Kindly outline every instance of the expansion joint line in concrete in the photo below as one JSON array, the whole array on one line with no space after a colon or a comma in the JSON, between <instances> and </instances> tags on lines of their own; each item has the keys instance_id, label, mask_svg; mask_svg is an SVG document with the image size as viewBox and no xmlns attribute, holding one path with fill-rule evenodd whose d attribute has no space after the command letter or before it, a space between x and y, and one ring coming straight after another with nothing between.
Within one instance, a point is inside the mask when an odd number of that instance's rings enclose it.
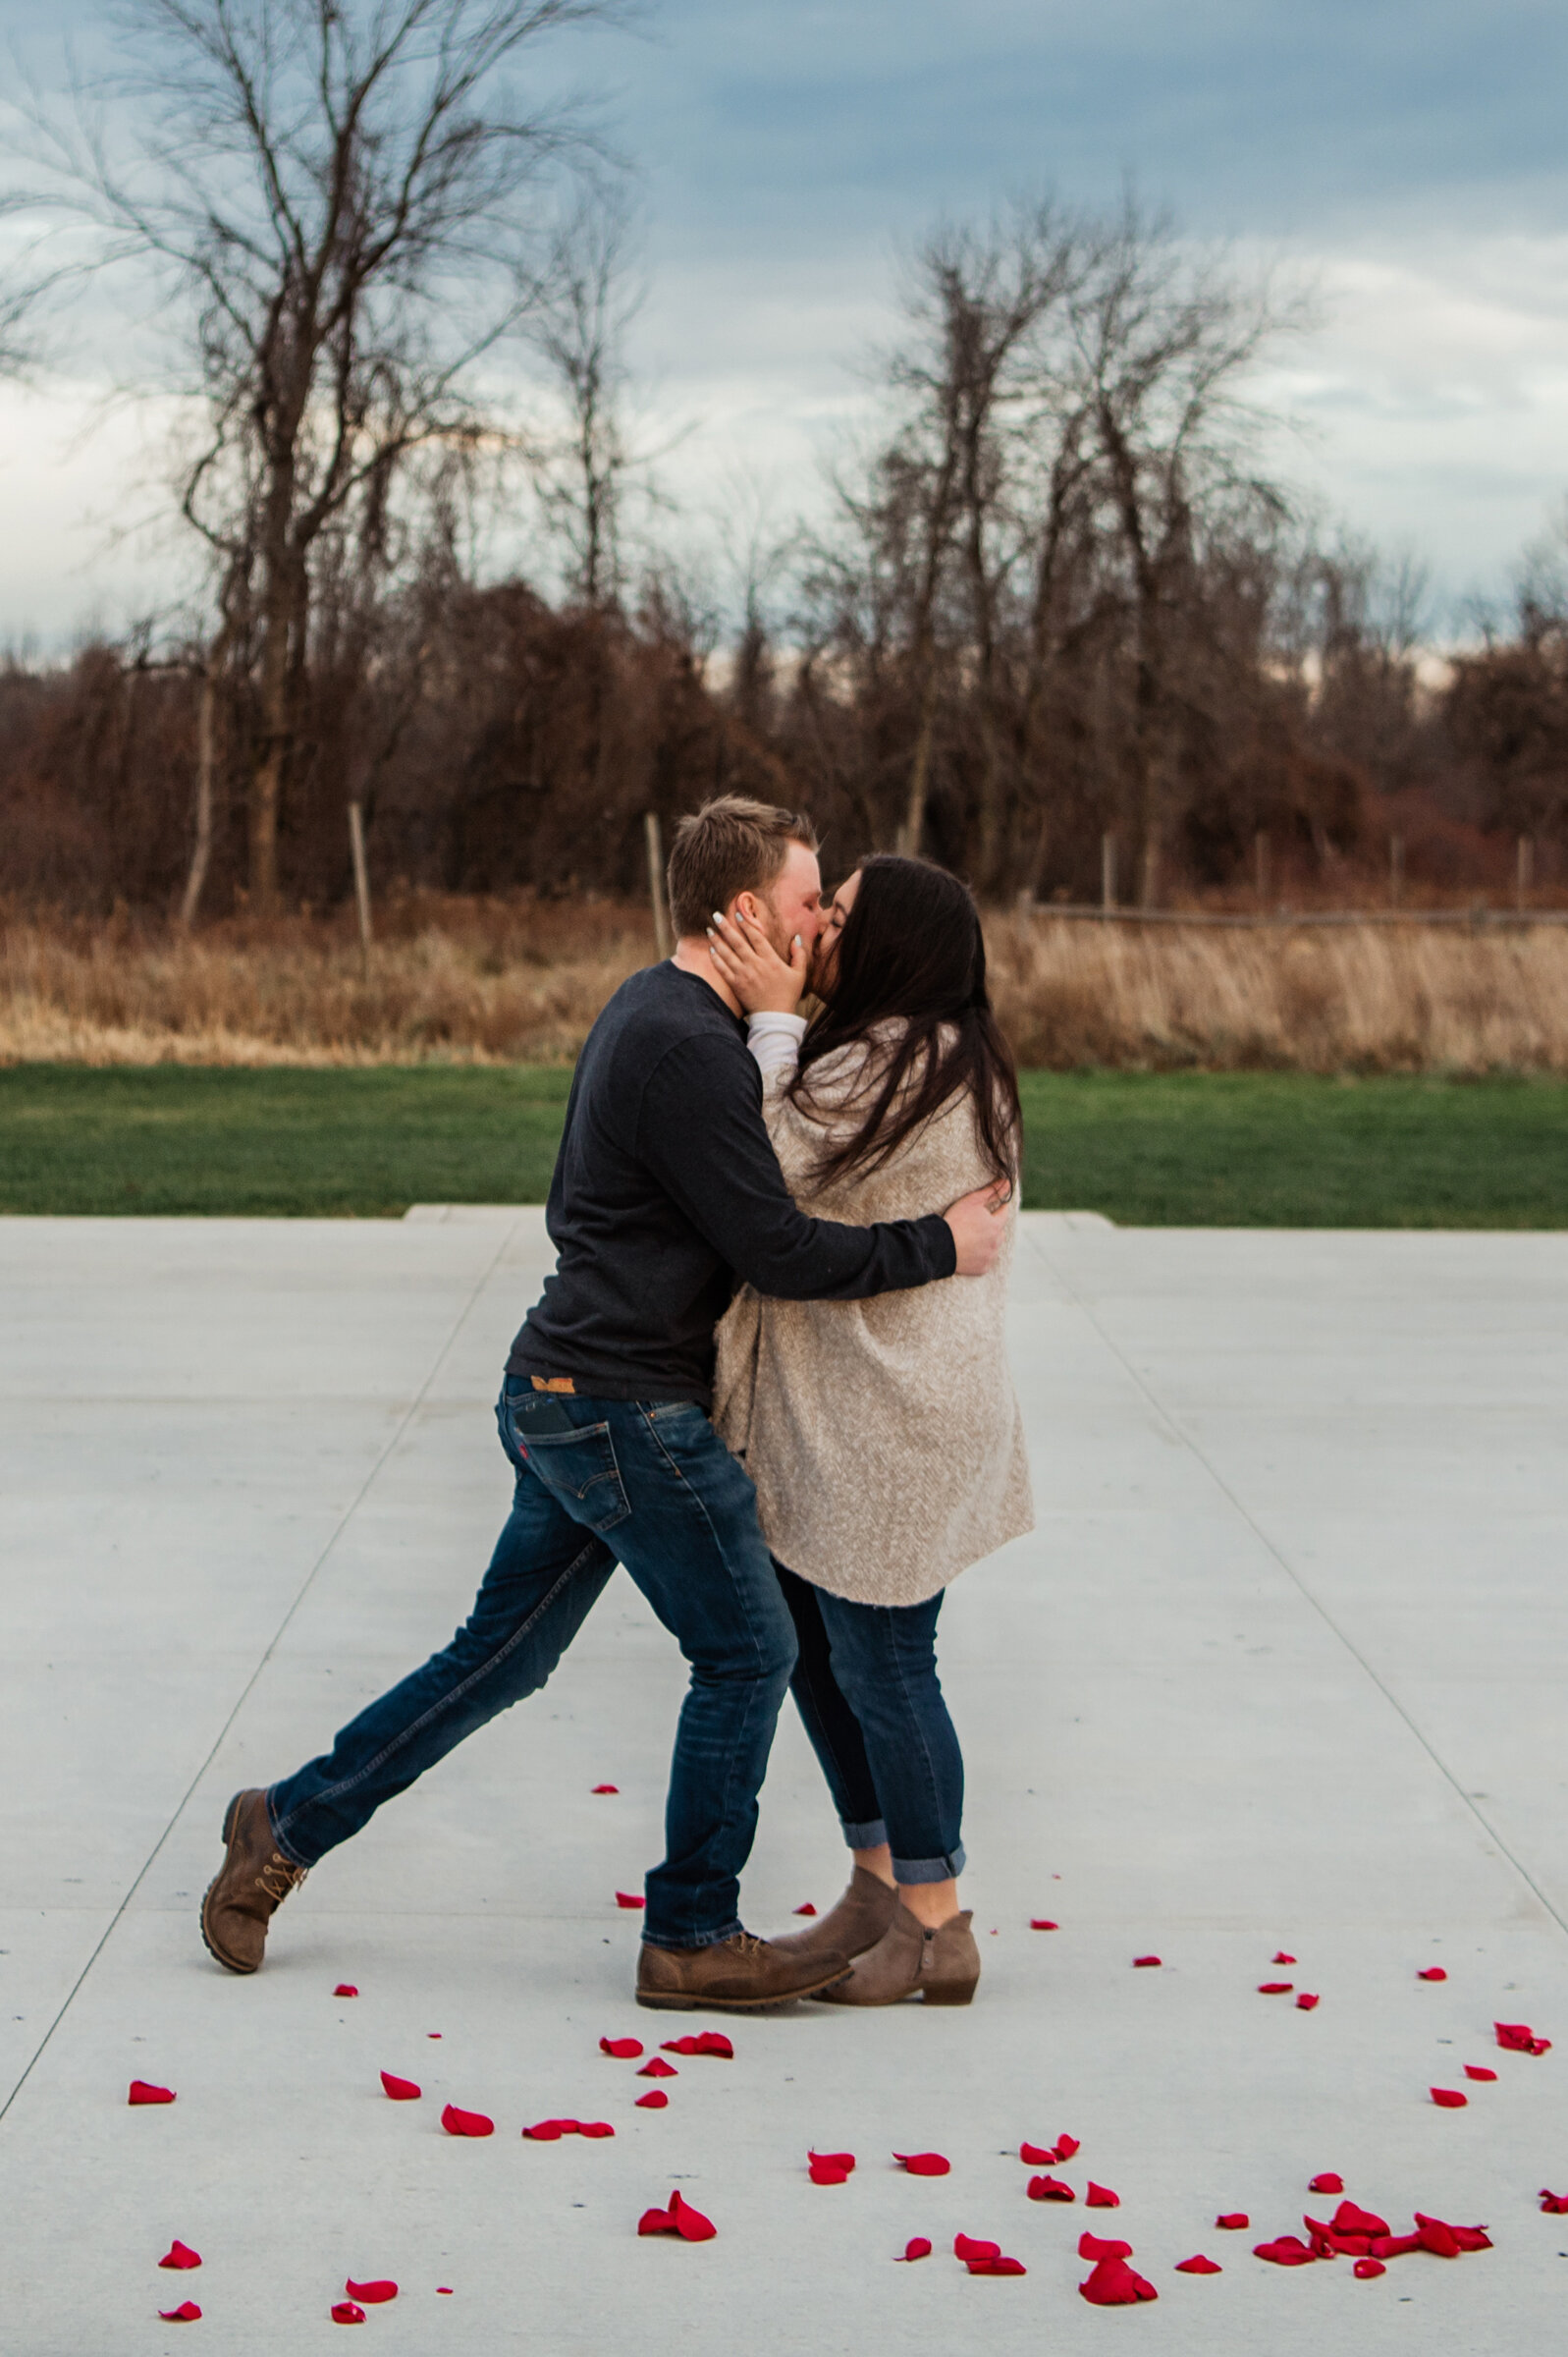
<instances>
[{"instance_id":1,"label":"expansion joint line in concrete","mask_svg":"<svg viewBox=\"0 0 1568 2357\"><path fill-rule=\"evenodd\" d=\"M1412 1714L1398 1698L1349 1633L1314 1592L1210 1458L1174 1419L1074 1284L1070 1273L1049 1254L1035 1236L1030 1238L1033 1246L1173 1440L1201 1465L1209 1479L1311 1609L1395 1713L1461 1803L1558 1928L1568 1935L1568 1922L1442 1758Z\"/></svg>"},{"instance_id":2,"label":"expansion joint line in concrete","mask_svg":"<svg viewBox=\"0 0 1568 2357\"><path fill-rule=\"evenodd\" d=\"M141 1885L203 1780L315 1581L421 1408L470 1315L498 1268L514 1232L514 1223L507 1227L493 1256L476 1281L418 1390L316 1557L170 1819L136 1874L15 2084L0 2106L2 2123L114 1934Z\"/></svg>"}]
</instances>

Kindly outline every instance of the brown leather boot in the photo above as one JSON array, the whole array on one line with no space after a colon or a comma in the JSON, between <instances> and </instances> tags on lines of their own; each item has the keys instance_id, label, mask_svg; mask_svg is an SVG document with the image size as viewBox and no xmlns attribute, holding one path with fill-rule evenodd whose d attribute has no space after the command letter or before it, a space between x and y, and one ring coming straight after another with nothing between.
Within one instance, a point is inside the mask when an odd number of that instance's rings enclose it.
<instances>
[{"instance_id":1,"label":"brown leather boot","mask_svg":"<svg viewBox=\"0 0 1568 2357\"><path fill-rule=\"evenodd\" d=\"M752 2011L821 1993L847 1974L850 1960L843 1952L832 1950L805 1955L784 1955L775 1945L743 1932L722 1942L691 1950L642 1945L639 1957L635 2001L652 2009Z\"/></svg>"},{"instance_id":2,"label":"brown leather boot","mask_svg":"<svg viewBox=\"0 0 1568 2357\"><path fill-rule=\"evenodd\" d=\"M887 2005L918 1995L927 2004L969 2004L981 1973L979 1952L971 1931L972 1912L959 1912L937 1930L926 1929L900 1902L883 1939L855 1962L848 1978L823 1994L823 2001L858 2005Z\"/></svg>"},{"instance_id":3,"label":"brown leather boot","mask_svg":"<svg viewBox=\"0 0 1568 2357\"><path fill-rule=\"evenodd\" d=\"M279 1851L274 1840L264 1791L251 1787L233 1796L225 1816L222 1833L228 1852L224 1866L204 1894L200 1917L201 1934L208 1951L226 1968L239 1974L251 1974L262 1964L268 1922L290 1891L305 1880L307 1870L295 1865Z\"/></svg>"},{"instance_id":4,"label":"brown leather boot","mask_svg":"<svg viewBox=\"0 0 1568 2357\"><path fill-rule=\"evenodd\" d=\"M887 1931L899 1904L896 1888L885 1884L868 1870L856 1865L849 1886L829 1913L806 1930L774 1940L769 1944L777 1952L798 1956L822 1954L827 1951L841 1951L852 1959L875 1946Z\"/></svg>"}]
</instances>

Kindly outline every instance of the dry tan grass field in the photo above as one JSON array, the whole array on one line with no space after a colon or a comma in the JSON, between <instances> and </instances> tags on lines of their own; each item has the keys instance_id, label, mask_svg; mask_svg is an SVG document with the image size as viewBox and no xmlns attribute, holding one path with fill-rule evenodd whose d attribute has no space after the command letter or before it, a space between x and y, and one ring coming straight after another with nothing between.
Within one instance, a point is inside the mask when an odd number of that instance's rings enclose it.
<instances>
[{"instance_id":1,"label":"dry tan grass field","mask_svg":"<svg viewBox=\"0 0 1568 2357\"><path fill-rule=\"evenodd\" d=\"M95 926L16 916L0 923L0 1062L266 1064L568 1063L614 986L655 954L647 910L608 901L499 903L410 896L382 911L368 977L347 919L220 922L190 937L123 920ZM999 913L987 926L997 1003L1021 1064L1041 1068L1291 1069L1315 1072L1568 1072L1568 927L1471 930L1421 924L1242 930L1117 926Z\"/></svg>"}]
</instances>

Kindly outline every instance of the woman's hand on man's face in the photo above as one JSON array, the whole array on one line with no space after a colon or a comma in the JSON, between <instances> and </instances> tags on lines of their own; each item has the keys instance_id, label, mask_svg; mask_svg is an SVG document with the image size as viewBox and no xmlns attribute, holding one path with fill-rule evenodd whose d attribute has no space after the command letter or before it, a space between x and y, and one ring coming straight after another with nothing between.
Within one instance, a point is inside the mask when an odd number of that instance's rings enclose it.
<instances>
[{"instance_id":1,"label":"woman's hand on man's face","mask_svg":"<svg viewBox=\"0 0 1568 2357\"><path fill-rule=\"evenodd\" d=\"M749 1015L765 1012L794 1014L807 984L809 954L799 935L792 940L788 963L780 957L758 925L748 920L737 907L730 919L716 910L706 938L716 970Z\"/></svg>"}]
</instances>

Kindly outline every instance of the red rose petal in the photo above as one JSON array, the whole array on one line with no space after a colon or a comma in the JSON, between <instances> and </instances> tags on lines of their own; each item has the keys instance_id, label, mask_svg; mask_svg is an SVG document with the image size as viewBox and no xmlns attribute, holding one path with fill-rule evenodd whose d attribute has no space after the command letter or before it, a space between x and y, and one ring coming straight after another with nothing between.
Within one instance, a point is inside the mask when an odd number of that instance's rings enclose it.
<instances>
[{"instance_id":1,"label":"red rose petal","mask_svg":"<svg viewBox=\"0 0 1568 2357\"><path fill-rule=\"evenodd\" d=\"M1197 2275L1208 2275L1217 2274L1222 2271L1218 2263L1199 2254L1175 2265L1175 2272Z\"/></svg>"},{"instance_id":2,"label":"red rose petal","mask_svg":"<svg viewBox=\"0 0 1568 2357\"><path fill-rule=\"evenodd\" d=\"M1291 1994L1294 1988L1294 1984L1282 1982L1272 1982L1266 1984L1258 1985L1258 1993L1269 1995Z\"/></svg>"},{"instance_id":3,"label":"red rose petal","mask_svg":"<svg viewBox=\"0 0 1568 2357\"><path fill-rule=\"evenodd\" d=\"M678 2074L675 2066L667 2062L656 2055L635 2075L642 2077L662 2079L675 2077Z\"/></svg>"},{"instance_id":4,"label":"red rose petal","mask_svg":"<svg viewBox=\"0 0 1568 2357\"><path fill-rule=\"evenodd\" d=\"M1055 2143L1055 2161L1059 2165L1070 2161L1080 2149L1080 2140L1068 2135L1059 2135Z\"/></svg>"},{"instance_id":5,"label":"red rose petal","mask_svg":"<svg viewBox=\"0 0 1568 2357\"><path fill-rule=\"evenodd\" d=\"M1419 2228L1419 2237L1422 2247L1433 2255L1448 2259L1459 2257L1460 2245L1450 2230L1442 2221L1429 2220Z\"/></svg>"},{"instance_id":6,"label":"red rose petal","mask_svg":"<svg viewBox=\"0 0 1568 2357\"><path fill-rule=\"evenodd\" d=\"M438 2296L453 2296L453 2287L447 2286L436 2286Z\"/></svg>"},{"instance_id":7,"label":"red rose petal","mask_svg":"<svg viewBox=\"0 0 1568 2357\"><path fill-rule=\"evenodd\" d=\"M634 2108L645 2109L665 2109L668 2105L670 2097L662 2090L654 2089L640 2099L636 2099Z\"/></svg>"},{"instance_id":8,"label":"red rose petal","mask_svg":"<svg viewBox=\"0 0 1568 2357\"><path fill-rule=\"evenodd\" d=\"M1521 2052L1540 2056L1549 2050L1552 2041L1538 2037L1527 2024L1505 2024L1497 2021L1494 2025L1498 2046L1506 2051Z\"/></svg>"},{"instance_id":9,"label":"red rose petal","mask_svg":"<svg viewBox=\"0 0 1568 2357\"><path fill-rule=\"evenodd\" d=\"M970 2261L967 2265L967 2273L971 2275L1021 2276L1027 2274L1026 2266L1016 2259L999 2254L997 2257Z\"/></svg>"},{"instance_id":10,"label":"red rose petal","mask_svg":"<svg viewBox=\"0 0 1568 2357\"><path fill-rule=\"evenodd\" d=\"M174 2091L135 2078L130 2084L128 2103L133 2107L166 2105L177 2101Z\"/></svg>"},{"instance_id":11,"label":"red rose petal","mask_svg":"<svg viewBox=\"0 0 1568 2357\"><path fill-rule=\"evenodd\" d=\"M733 2046L726 2034L714 2032L697 2033L663 2042L663 2051L677 2053L685 2056L706 2056L729 2059L733 2059Z\"/></svg>"},{"instance_id":12,"label":"red rose petal","mask_svg":"<svg viewBox=\"0 0 1568 2357\"><path fill-rule=\"evenodd\" d=\"M838 2170L845 2176L853 2172L856 2165L855 2156L850 2153L821 2153L811 2150L808 2154L808 2160L811 2164Z\"/></svg>"},{"instance_id":13,"label":"red rose petal","mask_svg":"<svg viewBox=\"0 0 1568 2357\"><path fill-rule=\"evenodd\" d=\"M355 1985L348 1984L338 1984L333 1991L335 1997L345 1999L356 1999L359 1993L358 1989Z\"/></svg>"},{"instance_id":14,"label":"red rose petal","mask_svg":"<svg viewBox=\"0 0 1568 2357\"><path fill-rule=\"evenodd\" d=\"M809 2181L816 2185L837 2186L846 2182L848 2172L840 2168L834 2167L812 2160L808 2165Z\"/></svg>"},{"instance_id":15,"label":"red rose petal","mask_svg":"<svg viewBox=\"0 0 1568 2357\"><path fill-rule=\"evenodd\" d=\"M485 2115L462 2110L449 2103L441 2113L441 2126L452 2136L477 2138L488 2137L494 2133L494 2121Z\"/></svg>"},{"instance_id":16,"label":"red rose petal","mask_svg":"<svg viewBox=\"0 0 1568 2357\"><path fill-rule=\"evenodd\" d=\"M345 2290L350 2299L368 2305L387 2304L398 2296L398 2284L390 2279L374 2279L364 2282L357 2282L351 2278L346 2281Z\"/></svg>"},{"instance_id":17,"label":"red rose petal","mask_svg":"<svg viewBox=\"0 0 1568 2357\"><path fill-rule=\"evenodd\" d=\"M1060 1927L1057 1922L1048 1919L1030 1919L1030 1929L1036 1931L1045 1932L1055 1931Z\"/></svg>"},{"instance_id":18,"label":"red rose petal","mask_svg":"<svg viewBox=\"0 0 1568 2357\"><path fill-rule=\"evenodd\" d=\"M1342 2177L1336 2172L1321 2172L1310 2181L1309 2190L1319 2194L1342 2194L1344 2189Z\"/></svg>"},{"instance_id":19,"label":"red rose petal","mask_svg":"<svg viewBox=\"0 0 1568 2357\"><path fill-rule=\"evenodd\" d=\"M1219 2214L1216 2220L1216 2228L1227 2230L1246 2230L1250 2225L1250 2219L1247 2213Z\"/></svg>"},{"instance_id":20,"label":"red rose petal","mask_svg":"<svg viewBox=\"0 0 1568 2357\"><path fill-rule=\"evenodd\" d=\"M686 2241L699 2242L714 2238L718 2230L709 2219L686 2202L678 2191L673 2191L670 2201L670 2212L676 2231Z\"/></svg>"},{"instance_id":21,"label":"red rose petal","mask_svg":"<svg viewBox=\"0 0 1568 2357\"><path fill-rule=\"evenodd\" d=\"M1094 2261L1108 2258L1129 2258L1132 2254L1132 2246L1126 2241L1100 2237L1087 2229L1079 2236L1078 2255L1085 2260Z\"/></svg>"},{"instance_id":22,"label":"red rose petal","mask_svg":"<svg viewBox=\"0 0 1568 2357\"><path fill-rule=\"evenodd\" d=\"M1432 2249L1435 2246L1427 2237L1433 2232L1452 2241L1456 2252L1477 2251L1493 2247L1485 2228L1454 2225L1418 2212L1414 2218L1422 2247ZM1449 2256L1444 2248L1438 2255Z\"/></svg>"},{"instance_id":23,"label":"red rose petal","mask_svg":"<svg viewBox=\"0 0 1568 2357\"><path fill-rule=\"evenodd\" d=\"M1086 2207L1103 2208L1110 2208L1119 2207L1119 2196L1110 2189L1090 2181L1085 2198Z\"/></svg>"},{"instance_id":24,"label":"red rose petal","mask_svg":"<svg viewBox=\"0 0 1568 2357\"><path fill-rule=\"evenodd\" d=\"M538 2141L558 2141L566 2134L577 2132L578 2122L574 2119L549 2118L525 2127L521 2132L524 2139Z\"/></svg>"},{"instance_id":25,"label":"red rose petal","mask_svg":"<svg viewBox=\"0 0 1568 2357\"><path fill-rule=\"evenodd\" d=\"M176 2321L184 2323L200 2320L202 2313L200 2307L193 2301L188 2300L183 2302L177 2307L168 2311L158 2311L161 2321Z\"/></svg>"},{"instance_id":26,"label":"red rose petal","mask_svg":"<svg viewBox=\"0 0 1568 2357\"><path fill-rule=\"evenodd\" d=\"M576 2123L577 2133L586 2140L602 2140L616 2135L612 2124L604 2121L580 2121Z\"/></svg>"},{"instance_id":27,"label":"red rose petal","mask_svg":"<svg viewBox=\"0 0 1568 2357\"><path fill-rule=\"evenodd\" d=\"M1271 1960L1275 1965L1281 1966L1294 1965L1298 1959L1293 1955L1284 1951L1277 1951Z\"/></svg>"},{"instance_id":28,"label":"red rose petal","mask_svg":"<svg viewBox=\"0 0 1568 2357\"><path fill-rule=\"evenodd\" d=\"M599 1783L591 1788L593 1795L617 1795L620 1788L615 1783Z\"/></svg>"},{"instance_id":29,"label":"red rose petal","mask_svg":"<svg viewBox=\"0 0 1568 2357\"><path fill-rule=\"evenodd\" d=\"M949 2173L950 2165L945 2157L935 2152L926 2152L908 2155L895 2153L893 2157L911 2175L937 2177Z\"/></svg>"},{"instance_id":30,"label":"red rose petal","mask_svg":"<svg viewBox=\"0 0 1568 2357\"><path fill-rule=\"evenodd\" d=\"M642 1910L646 1902L643 1895L624 1892L618 1890L615 1893L616 1902L619 1908L626 1910Z\"/></svg>"},{"instance_id":31,"label":"red rose petal","mask_svg":"<svg viewBox=\"0 0 1568 2357\"><path fill-rule=\"evenodd\" d=\"M1034 2201L1072 2203L1076 2197L1073 2190L1063 2182L1049 2175L1040 2175L1030 2179L1027 2189L1027 2198Z\"/></svg>"},{"instance_id":32,"label":"red rose petal","mask_svg":"<svg viewBox=\"0 0 1568 2357\"><path fill-rule=\"evenodd\" d=\"M411 2080L403 2078L383 2070L379 2075L385 2092L390 2100L400 2102L420 2100L422 2092L420 2086Z\"/></svg>"},{"instance_id":33,"label":"red rose petal","mask_svg":"<svg viewBox=\"0 0 1568 2357\"><path fill-rule=\"evenodd\" d=\"M202 2263L199 2254L180 2240L175 2238L168 2253L156 2263L160 2269L180 2271L186 2271L201 2267Z\"/></svg>"},{"instance_id":34,"label":"red rose petal","mask_svg":"<svg viewBox=\"0 0 1568 2357\"><path fill-rule=\"evenodd\" d=\"M1466 2077L1474 2081L1495 2083L1498 2074L1493 2069L1485 2066L1467 2065L1464 2068Z\"/></svg>"},{"instance_id":35,"label":"red rose petal","mask_svg":"<svg viewBox=\"0 0 1568 2357\"><path fill-rule=\"evenodd\" d=\"M1296 2009L1310 2010L1315 2009L1321 2001L1318 1994L1301 1993L1296 1997Z\"/></svg>"},{"instance_id":36,"label":"red rose petal","mask_svg":"<svg viewBox=\"0 0 1568 2357\"><path fill-rule=\"evenodd\" d=\"M960 2232L954 2236L953 2250L956 2257L963 2261L995 2259L1000 2256L1000 2245L994 2241L970 2237Z\"/></svg>"},{"instance_id":37,"label":"red rose petal","mask_svg":"<svg viewBox=\"0 0 1568 2357\"><path fill-rule=\"evenodd\" d=\"M674 2219L667 2209L650 2208L640 2216L637 2231L639 2237L667 2234L673 2234L676 2231Z\"/></svg>"},{"instance_id":38,"label":"red rose petal","mask_svg":"<svg viewBox=\"0 0 1568 2357\"><path fill-rule=\"evenodd\" d=\"M1372 2236L1386 2236L1390 2231L1387 2222L1379 2216L1361 2208L1348 2199L1340 2203L1334 2214L1332 2224L1333 2231L1338 2234L1362 2234Z\"/></svg>"},{"instance_id":39,"label":"red rose petal","mask_svg":"<svg viewBox=\"0 0 1568 2357\"><path fill-rule=\"evenodd\" d=\"M1162 1958L1156 1954L1147 1954L1133 1958L1134 1968L1157 1968L1162 1966Z\"/></svg>"},{"instance_id":40,"label":"red rose petal","mask_svg":"<svg viewBox=\"0 0 1568 2357\"><path fill-rule=\"evenodd\" d=\"M906 2245L903 2253L899 2256L902 2262L911 2263L931 2256L933 2245L928 2237L914 2237Z\"/></svg>"},{"instance_id":41,"label":"red rose petal","mask_svg":"<svg viewBox=\"0 0 1568 2357\"><path fill-rule=\"evenodd\" d=\"M1452 2109L1465 2108L1469 2100L1461 2091L1432 2087L1430 2093L1432 2102L1439 2108Z\"/></svg>"},{"instance_id":42,"label":"red rose petal","mask_svg":"<svg viewBox=\"0 0 1568 2357\"><path fill-rule=\"evenodd\" d=\"M1255 2256L1273 2264L1290 2267L1312 2263L1316 2256L1310 2247L1295 2236L1282 2236L1255 2247Z\"/></svg>"},{"instance_id":43,"label":"red rose petal","mask_svg":"<svg viewBox=\"0 0 1568 2357\"><path fill-rule=\"evenodd\" d=\"M1369 2256L1356 2259L1353 2266L1352 2273L1355 2278L1361 2280L1373 2279L1385 2274L1386 2269L1382 2262Z\"/></svg>"},{"instance_id":44,"label":"red rose petal","mask_svg":"<svg viewBox=\"0 0 1568 2357\"><path fill-rule=\"evenodd\" d=\"M1540 2194L1540 2207L1543 2213L1555 2215L1568 2215L1568 2193L1554 2195L1548 2188L1541 2188Z\"/></svg>"},{"instance_id":45,"label":"red rose petal","mask_svg":"<svg viewBox=\"0 0 1568 2357\"><path fill-rule=\"evenodd\" d=\"M806 1902L794 1908L793 1913L798 1916L813 1917L817 1916L818 1910L813 1902Z\"/></svg>"},{"instance_id":46,"label":"red rose petal","mask_svg":"<svg viewBox=\"0 0 1568 2357\"><path fill-rule=\"evenodd\" d=\"M1122 2257L1108 2257L1099 2261L1090 2276L1079 2285L1080 2295L1093 2305L1122 2305L1156 2299L1158 2295L1153 2285L1131 2269Z\"/></svg>"},{"instance_id":47,"label":"red rose petal","mask_svg":"<svg viewBox=\"0 0 1568 2357\"><path fill-rule=\"evenodd\" d=\"M1055 2165L1058 2157L1054 2148L1036 2146L1026 2142L1019 2147L1019 2158L1026 2165L1047 2166Z\"/></svg>"},{"instance_id":48,"label":"red rose petal","mask_svg":"<svg viewBox=\"0 0 1568 2357\"><path fill-rule=\"evenodd\" d=\"M433 2040L439 2040L443 2038L443 2033L426 2033L428 2039Z\"/></svg>"},{"instance_id":49,"label":"red rose petal","mask_svg":"<svg viewBox=\"0 0 1568 2357\"><path fill-rule=\"evenodd\" d=\"M362 2308L351 2301L344 2301L332 2305L330 2312L332 2321L341 2325L359 2325L365 2321L365 2316Z\"/></svg>"},{"instance_id":50,"label":"red rose petal","mask_svg":"<svg viewBox=\"0 0 1568 2357\"><path fill-rule=\"evenodd\" d=\"M1448 1976L1445 1969L1439 1966L1434 1966L1418 1971L1417 1978L1424 1982L1434 1983L1445 1982Z\"/></svg>"},{"instance_id":51,"label":"red rose petal","mask_svg":"<svg viewBox=\"0 0 1568 2357\"><path fill-rule=\"evenodd\" d=\"M618 2038L601 2037L599 2045L602 2052L613 2058L623 2059L636 2059L644 2054L643 2042L630 2036Z\"/></svg>"}]
</instances>

